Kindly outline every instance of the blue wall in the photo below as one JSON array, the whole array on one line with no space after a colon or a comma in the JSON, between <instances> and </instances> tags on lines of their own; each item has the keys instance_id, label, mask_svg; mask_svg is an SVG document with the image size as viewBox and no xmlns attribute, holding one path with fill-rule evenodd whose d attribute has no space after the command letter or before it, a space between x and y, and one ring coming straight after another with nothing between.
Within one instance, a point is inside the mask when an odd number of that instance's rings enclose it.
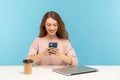
<instances>
[{"instance_id":1,"label":"blue wall","mask_svg":"<svg viewBox=\"0 0 120 80\"><path fill-rule=\"evenodd\" d=\"M76 51L79 61L79 65L120 65L120 0L69 0L71 1L63 0L51 0L53 1L47 0L0 0L0 65L22 65L22 61L26 56L28 52L30 46L33 40L38 36L39 30L39 26L42 18L45 13L52 10L58 12L61 16L65 23L70 36L71 42L73 46Z\"/></svg>"}]
</instances>

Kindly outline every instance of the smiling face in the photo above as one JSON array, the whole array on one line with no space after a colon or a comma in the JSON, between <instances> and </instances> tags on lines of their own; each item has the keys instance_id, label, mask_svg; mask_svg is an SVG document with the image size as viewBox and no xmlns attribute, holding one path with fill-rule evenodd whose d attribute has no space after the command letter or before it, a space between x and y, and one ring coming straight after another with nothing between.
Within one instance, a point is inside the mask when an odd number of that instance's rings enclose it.
<instances>
[{"instance_id":1,"label":"smiling face","mask_svg":"<svg viewBox=\"0 0 120 80\"><path fill-rule=\"evenodd\" d=\"M43 38L41 37L57 38L55 37L62 39L68 39L69 41L69 37L67 32L65 28L65 25L59 14L53 11L50 11L46 13L43 17L42 21L40 25L40 30L39 37Z\"/></svg>"},{"instance_id":2,"label":"smiling face","mask_svg":"<svg viewBox=\"0 0 120 80\"><path fill-rule=\"evenodd\" d=\"M58 29L58 25L57 21L50 17L51 18L47 18L46 21L45 26L47 33L47 35L52 36L56 36L56 33Z\"/></svg>"}]
</instances>

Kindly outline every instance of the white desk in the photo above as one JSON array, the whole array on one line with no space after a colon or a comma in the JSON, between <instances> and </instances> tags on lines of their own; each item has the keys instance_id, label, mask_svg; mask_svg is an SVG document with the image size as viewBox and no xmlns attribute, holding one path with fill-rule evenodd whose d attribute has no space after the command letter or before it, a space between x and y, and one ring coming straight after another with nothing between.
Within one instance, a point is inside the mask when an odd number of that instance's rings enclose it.
<instances>
[{"instance_id":1,"label":"white desk","mask_svg":"<svg viewBox=\"0 0 120 80\"><path fill-rule=\"evenodd\" d=\"M59 66L54 67L56 66L47 66L33 67L33 73L29 75L25 75L23 72L23 66L0 66L0 80L120 80L120 66L89 66L91 67L99 69L99 71L97 72L82 74L70 76L66 76L56 73L52 71L52 68L55 68Z\"/></svg>"}]
</instances>

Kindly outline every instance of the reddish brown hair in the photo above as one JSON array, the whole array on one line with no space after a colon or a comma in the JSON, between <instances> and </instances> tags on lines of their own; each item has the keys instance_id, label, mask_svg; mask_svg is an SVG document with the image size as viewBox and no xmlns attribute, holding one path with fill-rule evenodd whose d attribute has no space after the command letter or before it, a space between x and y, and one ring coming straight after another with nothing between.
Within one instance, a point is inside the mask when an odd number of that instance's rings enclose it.
<instances>
[{"instance_id":1,"label":"reddish brown hair","mask_svg":"<svg viewBox=\"0 0 120 80\"><path fill-rule=\"evenodd\" d=\"M57 37L61 39L68 39L69 40L68 34L65 28L65 25L58 13L57 13L53 11L49 11L51 12L47 12L44 16L41 23L40 28L40 30L39 37L43 37L47 35L47 32L45 28L46 19L48 18L52 18L57 21L58 25L58 31L56 33Z\"/></svg>"}]
</instances>

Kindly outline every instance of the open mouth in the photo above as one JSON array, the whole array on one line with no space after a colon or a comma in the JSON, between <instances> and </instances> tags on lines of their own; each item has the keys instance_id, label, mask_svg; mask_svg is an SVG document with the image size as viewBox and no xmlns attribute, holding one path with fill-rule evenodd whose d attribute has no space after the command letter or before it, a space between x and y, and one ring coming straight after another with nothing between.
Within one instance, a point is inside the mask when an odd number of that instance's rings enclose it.
<instances>
[{"instance_id":1,"label":"open mouth","mask_svg":"<svg viewBox=\"0 0 120 80\"><path fill-rule=\"evenodd\" d=\"M50 33L54 33L56 31L49 31Z\"/></svg>"}]
</instances>

